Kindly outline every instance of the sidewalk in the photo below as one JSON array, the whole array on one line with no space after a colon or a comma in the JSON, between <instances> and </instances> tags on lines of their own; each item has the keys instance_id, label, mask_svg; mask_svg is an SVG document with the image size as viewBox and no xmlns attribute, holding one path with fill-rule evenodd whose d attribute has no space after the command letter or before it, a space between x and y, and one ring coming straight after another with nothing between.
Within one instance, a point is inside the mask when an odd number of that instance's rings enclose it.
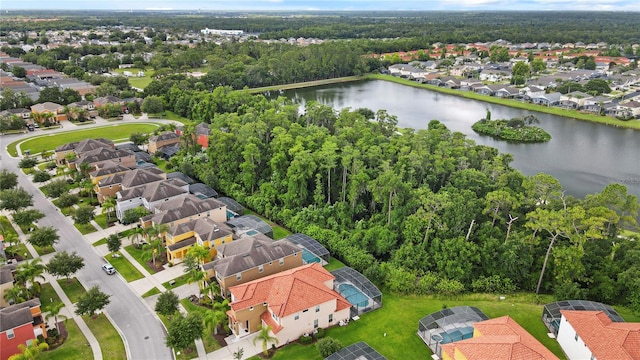
<instances>
[{"instance_id":1,"label":"sidewalk","mask_svg":"<svg viewBox=\"0 0 640 360\"><path fill-rule=\"evenodd\" d=\"M65 306L61 311L61 315L63 315L70 319L75 320L79 328L88 341L93 353L93 358L96 360L101 360L103 359L99 342L97 340L86 324L83 318L75 314L74 307L73 305L56 280L52 276L45 272L43 276L45 279L45 283L50 283L64 304ZM21 241L25 246L34 259L40 257L40 256L32 245L23 239L27 238L18 225L12 223ZM47 259L54 255L46 255L42 257L44 265Z\"/></svg>"}]
</instances>

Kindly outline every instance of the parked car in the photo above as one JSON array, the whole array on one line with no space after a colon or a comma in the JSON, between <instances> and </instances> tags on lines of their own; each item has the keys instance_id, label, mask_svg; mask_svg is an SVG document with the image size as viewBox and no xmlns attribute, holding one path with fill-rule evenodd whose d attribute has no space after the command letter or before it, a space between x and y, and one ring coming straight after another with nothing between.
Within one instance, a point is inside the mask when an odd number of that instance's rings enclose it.
<instances>
[{"instance_id":1,"label":"parked car","mask_svg":"<svg viewBox=\"0 0 640 360\"><path fill-rule=\"evenodd\" d=\"M111 275L115 274L116 271L114 267L110 264L104 264L103 266L102 264L102 268L107 274Z\"/></svg>"}]
</instances>

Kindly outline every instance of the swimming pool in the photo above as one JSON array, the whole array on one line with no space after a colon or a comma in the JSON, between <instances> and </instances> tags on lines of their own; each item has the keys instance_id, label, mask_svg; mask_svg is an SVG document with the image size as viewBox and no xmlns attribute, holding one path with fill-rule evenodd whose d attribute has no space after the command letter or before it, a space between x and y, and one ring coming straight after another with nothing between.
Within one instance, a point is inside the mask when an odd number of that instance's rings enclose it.
<instances>
[{"instance_id":1,"label":"swimming pool","mask_svg":"<svg viewBox=\"0 0 640 360\"><path fill-rule=\"evenodd\" d=\"M246 235L251 236L257 235L258 233L259 232L255 230L251 230L247 232L246 231Z\"/></svg>"},{"instance_id":2,"label":"swimming pool","mask_svg":"<svg viewBox=\"0 0 640 360\"><path fill-rule=\"evenodd\" d=\"M338 286L338 292L350 302L353 306L362 307L366 307L368 304L368 297L361 292L353 285L349 283L343 283Z\"/></svg>"},{"instance_id":3,"label":"swimming pool","mask_svg":"<svg viewBox=\"0 0 640 360\"><path fill-rule=\"evenodd\" d=\"M321 263L321 259L312 253L305 249L303 249L302 252L302 257L305 264L316 263Z\"/></svg>"},{"instance_id":4,"label":"swimming pool","mask_svg":"<svg viewBox=\"0 0 640 360\"><path fill-rule=\"evenodd\" d=\"M474 327L466 327L443 332L436 334L432 335L432 339L437 342L441 344L445 344L462 340L471 338L473 337Z\"/></svg>"}]
</instances>

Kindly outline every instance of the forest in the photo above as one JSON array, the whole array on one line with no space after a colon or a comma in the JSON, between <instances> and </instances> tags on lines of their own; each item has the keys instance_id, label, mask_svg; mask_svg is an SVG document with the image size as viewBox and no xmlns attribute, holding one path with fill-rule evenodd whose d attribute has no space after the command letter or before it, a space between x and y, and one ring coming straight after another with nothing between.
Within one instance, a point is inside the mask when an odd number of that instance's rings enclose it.
<instances>
[{"instance_id":1,"label":"forest","mask_svg":"<svg viewBox=\"0 0 640 360\"><path fill-rule=\"evenodd\" d=\"M525 176L510 166L511 154L501 154L494 148L478 145L460 133L452 132L437 120L430 120L427 130L397 129L397 118L383 110L345 109L339 112L318 103L309 102L303 114L285 97L274 100L225 87L216 88L213 92L182 90L175 85L163 95L169 109L178 110L187 106L194 120L210 122L209 148L202 152L192 139L193 125L185 125L183 152L171 160L172 165L296 232L303 232L323 243L334 256L360 271L377 284L397 293L436 293L450 295L465 292L510 292L518 290L554 294L558 298L583 298L614 304L626 304L640 312L640 243L621 235L624 229L637 227L638 201L623 185L611 184L598 193L577 199L565 194L560 183L550 175Z\"/></svg>"},{"instance_id":2,"label":"forest","mask_svg":"<svg viewBox=\"0 0 640 360\"><path fill-rule=\"evenodd\" d=\"M212 12L178 11L119 12L93 11L50 11L46 13L31 11L11 11L11 17L49 17L57 20L39 22L5 21L2 31L87 30L102 26L134 26L181 31L198 31L205 28L236 29L255 34L264 39L294 38L301 37L328 39L388 39L401 38L405 41L421 41L423 45L436 42L451 43L485 42L502 39L516 43L526 42L573 43L580 41L586 43L603 41L611 44L640 43L640 30L636 12L520 12L505 11L493 12L445 12L439 11L423 12L419 11L395 12L317 12L307 13L275 12Z\"/></svg>"}]
</instances>

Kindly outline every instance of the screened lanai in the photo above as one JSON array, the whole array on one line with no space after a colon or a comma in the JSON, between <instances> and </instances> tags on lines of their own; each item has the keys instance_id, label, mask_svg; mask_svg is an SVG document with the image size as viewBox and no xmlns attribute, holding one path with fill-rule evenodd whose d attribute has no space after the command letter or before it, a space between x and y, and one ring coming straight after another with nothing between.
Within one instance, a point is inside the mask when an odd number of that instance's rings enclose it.
<instances>
[{"instance_id":1,"label":"screened lanai","mask_svg":"<svg viewBox=\"0 0 640 360\"><path fill-rule=\"evenodd\" d=\"M217 200L223 203L227 206L227 213L232 212L232 217L228 214L227 218L230 219L237 216L241 216L244 215L244 210L245 210L244 206L243 206L233 199L228 197L219 197Z\"/></svg>"},{"instance_id":2,"label":"screened lanai","mask_svg":"<svg viewBox=\"0 0 640 360\"><path fill-rule=\"evenodd\" d=\"M258 217L254 215L242 215L244 216L235 217L227 221L227 224L232 227L235 233L239 235L244 234L251 236L256 234L252 231L256 231L263 234L273 238L273 228L264 221Z\"/></svg>"},{"instance_id":3,"label":"screened lanai","mask_svg":"<svg viewBox=\"0 0 640 360\"><path fill-rule=\"evenodd\" d=\"M361 341L350 345L327 357L325 360L386 360L386 358L371 347L365 342Z\"/></svg>"},{"instance_id":4,"label":"screened lanai","mask_svg":"<svg viewBox=\"0 0 640 360\"><path fill-rule=\"evenodd\" d=\"M473 338L473 323L490 319L485 314L476 307L464 306L458 306L441 310L422 318L419 322L418 334L429 347L433 353L441 357L441 345L466 339Z\"/></svg>"},{"instance_id":5,"label":"screened lanai","mask_svg":"<svg viewBox=\"0 0 640 360\"><path fill-rule=\"evenodd\" d=\"M558 334L560 322L562 315L560 311L565 310L594 311L602 311L614 322L624 322L624 320L611 306L598 302L583 300L564 300L544 305L542 319L549 331L556 335Z\"/></svg>"},{"instance_id":6,"label":"screened lanai","mask_svg":"<svg viewBox=\"0 0 640 360\"><path fill-rule=\"evenodd\" d=\"M323 266L328 263L330 259L330 255L328 250L324 246L314 239L304 234L298 233L292 234L285 238L303 249L303 260L305 263L320 262Z\"/></svg>"},{"instance_id":7,"label":"screened lanai","mask_svg":"<svg viewBox=\"0 0 640 360\"><path fill-rule=\"evenodd\" d=\"M334 285L334 289L352 304L351 311L351 317L358 316L364 313L380 308L382 305L382 293L378 288L361 273L349 267L343 267L330 272L335 276Z\"/></svg>"}]
</instances>

